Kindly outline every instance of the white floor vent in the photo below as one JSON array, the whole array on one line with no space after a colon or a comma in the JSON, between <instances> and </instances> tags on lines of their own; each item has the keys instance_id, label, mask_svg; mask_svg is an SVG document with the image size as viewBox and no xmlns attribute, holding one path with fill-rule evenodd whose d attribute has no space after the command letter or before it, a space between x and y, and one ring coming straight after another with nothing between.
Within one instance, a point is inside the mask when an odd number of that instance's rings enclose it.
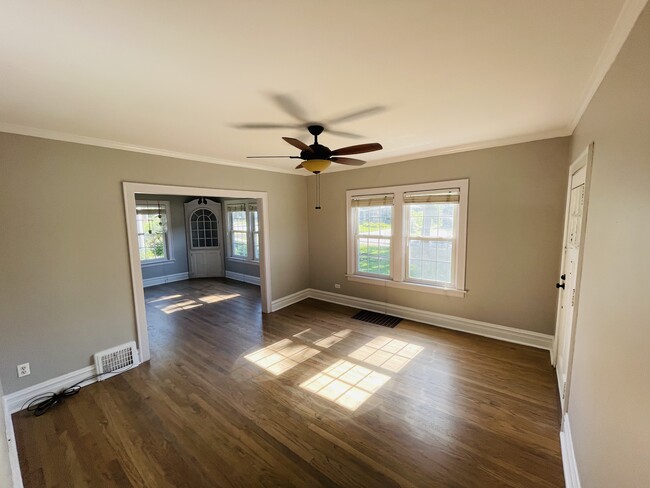
<instances>
[{"instance_id":1,"label":"white floor vent","mask_svg":"<svg viewBox=\"0 0 650 488\"><path fill-rule=\"evenodd\" d=\"M110 373L108 374L101 374L98 378L99 382L131 368L136 367L139 363L139 355L134 341L99 352L94 355L96 369L98 374L103 373Z\"/></svg>"}]
</instances>

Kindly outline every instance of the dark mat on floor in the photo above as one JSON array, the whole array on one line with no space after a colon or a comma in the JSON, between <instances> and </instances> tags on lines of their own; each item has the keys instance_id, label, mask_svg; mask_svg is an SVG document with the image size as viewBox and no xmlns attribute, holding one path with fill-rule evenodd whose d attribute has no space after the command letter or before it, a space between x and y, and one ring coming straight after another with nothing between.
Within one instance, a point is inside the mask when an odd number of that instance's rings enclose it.
<instances>
[{"instance_id":1,"label":"dark mat on floor","mask_svg":"<svg viewBox=\"0 0 650 488\"><path fill-rule=\"evenodd\" d=\"M352 318L358 320L371 323L373 324L391 328L394 328L402 319L397 317L370 311L362 310L353 316Z\"/></svg>"}]
</instances>

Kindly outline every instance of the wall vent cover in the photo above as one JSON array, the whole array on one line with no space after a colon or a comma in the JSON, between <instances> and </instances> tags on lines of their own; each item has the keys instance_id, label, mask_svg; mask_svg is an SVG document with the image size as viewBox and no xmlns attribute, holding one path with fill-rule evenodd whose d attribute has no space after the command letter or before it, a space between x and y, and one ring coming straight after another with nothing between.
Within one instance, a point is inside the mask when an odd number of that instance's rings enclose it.
<instances>
[{"instance_id":1,"label":"wall vent cover","mask_svg":"<svg viewBox=\"0 0 650 488\"><path fill-rule=\"evenodd\" d=\"M97 378L100 381L104 380L131 368L136 367L139 363L139 355L134 341L99 352L94 355L96 371L101 375Z\"/></svg>"}]
</instances>

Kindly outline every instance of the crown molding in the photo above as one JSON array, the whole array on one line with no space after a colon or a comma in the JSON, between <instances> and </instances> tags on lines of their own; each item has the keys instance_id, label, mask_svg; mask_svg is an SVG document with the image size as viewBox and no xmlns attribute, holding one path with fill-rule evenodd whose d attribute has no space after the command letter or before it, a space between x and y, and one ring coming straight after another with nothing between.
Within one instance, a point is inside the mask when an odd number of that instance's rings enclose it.
<instances>
[{"instance_id":1,"label":"crown molding","mask_svg":"<svg viewBox=\"0 0 650 488\"><path fill-rule=\"evenodd\" d=\"M405 155L401 155L391 156L387 158L368 162L364 167L358 167L353 169L362 169L370 167L401 162L409 161L431 157L499 147L560 137L566 137L572 135L572 129L566 127L547 131L513 136L505 138L494 139L459 145L440 148L433 148L426 150L421 150ZM327 171L329 173L348 169L336 167Z\"/></svg>"},{"instance_id":2,"label":"crown molding","mask_svg":"<svg viewBox=\"0 0 650 488\"><path fill-rule=\"evenodd\" d=\"M83 136L75 134L67 133L0 122L0 132L10 133L41 138L81 144L108 148L185 160L251 169L296 175L295 171L290 169L272 167L260 165L253 163L245 163L221 159L213 157L150 147L98 138Z\"/></svg>"},{"instance_id":3,"label":"crown molding","mask_svg":"<svg viewBox=\"0 0 650 488\"><path fill-rule=\"evenodd\" d=\"M582 96L582 101L569 127L572 134L596 92L615 60L623 45L627 39L638 18L649 0L627 0L624 4L605 44L592 73Z\"/></svg>"}]
</instances>

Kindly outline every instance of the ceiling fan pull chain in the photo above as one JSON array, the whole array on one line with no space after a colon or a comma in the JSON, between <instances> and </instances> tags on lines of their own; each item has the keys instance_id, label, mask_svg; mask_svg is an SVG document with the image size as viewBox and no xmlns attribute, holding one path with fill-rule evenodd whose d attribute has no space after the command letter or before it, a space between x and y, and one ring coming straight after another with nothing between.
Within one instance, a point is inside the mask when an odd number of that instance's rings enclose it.
<instances>
[{"instance_id":1,"label":"ceiling fan pull chain","mask_svg":"<svg viewBox=\"0 0 650 488\"><path fill-rule=\"evenodd\" d=\"M316 174L317 182L317 205L315 208L316 210L320 210L321 209L321 205L320 203L321 199L320 182L320 173L318 173Z\"/></svg>"}]
</instances>

